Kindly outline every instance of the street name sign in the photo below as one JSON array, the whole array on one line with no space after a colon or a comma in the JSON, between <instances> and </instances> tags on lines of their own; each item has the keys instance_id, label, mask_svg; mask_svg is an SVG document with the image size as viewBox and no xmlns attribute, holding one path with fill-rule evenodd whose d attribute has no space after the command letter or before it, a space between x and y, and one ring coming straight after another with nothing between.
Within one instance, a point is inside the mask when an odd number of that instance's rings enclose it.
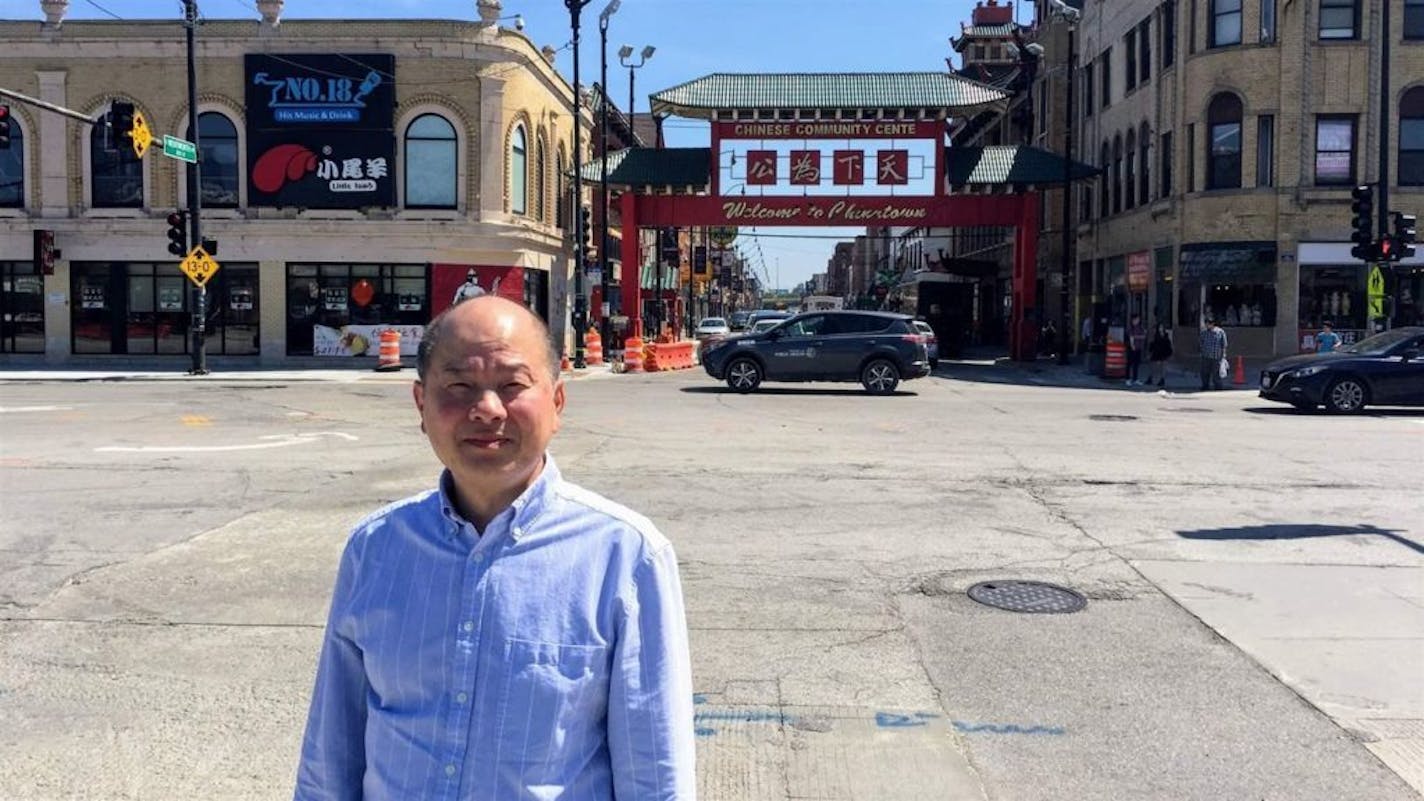
<instances>
[{"instance_id":1,"label":"street name sign","mask_svg":"<svg viewBox=\"0 0 1424 801\"><path fill-rule=\"evenodd\" d=\"M163 135L163 154L168 157L190 163L197 163L197 151L194 143L169 135Z\"/></svg>"},{"instance_id":2,"label":"street name sign","mask_svg":"<svg viewBox=\"0 0 1424 801\"><path fill-rule=\"evenodd\" d=\"M181 270L192 280L195 285L201 287L205 285L218 270L220 266L200 245L193 248L188 255L179 265Z\"/></svg>"}]
</instances>

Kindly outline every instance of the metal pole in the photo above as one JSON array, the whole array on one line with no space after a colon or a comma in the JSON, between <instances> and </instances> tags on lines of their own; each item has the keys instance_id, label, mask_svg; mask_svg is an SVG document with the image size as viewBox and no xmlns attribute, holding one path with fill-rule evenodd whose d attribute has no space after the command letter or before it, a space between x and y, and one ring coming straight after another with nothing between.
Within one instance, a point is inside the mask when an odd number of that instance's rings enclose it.
<instances>
[{"instance_id":1,"label":"metal pole","mask_svg":"<svg viewBox=\"0 0 1424 801\"><path fill-rule=\"evenodd\" d=\"M1072 217L1072 188L1073 130L1075 123L1075 24L1068 24L1068 54L1066 78L1067 89L1063 179L1062 220L1062 253L1060 299L1060 323L1057 364L1063 365L1070 364L1070 333L1072 322L1070 315L1070 284L1074 259L1072 250L1073 236L1071 231Z\"/></svg>"},{"instance_id":2,"label":"metal pole","mask_svg":"<svg viewBox=\"0 0 1424 801\"><path fill-rule=\"evenodd\" d=\"M1378 129L1379 133L1378 170L1378 235L1375 240L1382 243L1391 233L1389 203L1389 130L1392 108L1390 88L1391 20L1390 16L1392 0L1382 0L1381 27L1380 95ZM1379 260L1379 266L1383 275L1387 276L1391 272L1389 258ZM1385 324L1388 328L1389 315L1385 314Z\"/></svg>"},{"instance_id":3,"label":"metal pole","mask_svg":"<svg viewBox=\"0 0 1424 801\"><path fill-rule=\"evenodd\" d=\"M6 98L49 111L74 119L94 125L98 124L98 120L89 115L35 98L6 88L0 88L0 98Z\"/></svg>"},{"instance_id":4,"label":"metal pole","mask_svg":"<svg viewBox=\"0 0 1424 801\"><path fill-rule=\"evenodd\" d=\"M184 0L185 14L189 128L195 151L200 154L200 138L198 126L196 69L195 58L195 32L198 21L198 10L195 0ZM198 286L193 291L193 312L192 365L189 375L206 375L209 371L206 364L205 337L207 295L205 286ZM190 249L202 243L201 226L200 157L188 165L187 179Z\"/></svg>"},{"instance_id":5,"label":"metal pole","mask_svg":"<svg viewBox=\"0 0 1424 801\"><path fill-rule=\"evenodd\" d=\"M608 108L610 104L607 79L607 45L608 15L600 16L601 74L600 154L601 158L600 197L600 228L602 236L598 253L601 267L600 287L601 293L600 335L605 349L609 348L611 329L609 318L611 309L610 296L610 259L608 251L609 232L608 143Z\"/></svg>"},{"instance_id":6,"label":"metal pole","mask_svg":"<svg viewBox=\"0 0 1424 801\"><path fill-rule=\"evenodd\" d=\"M584 240L582 205L582 174L581 105L579 61L580 39L580 16L582 9L592 0L564 0L571 17L573 61L573 126L574 203L581 207L575 211L575 291L574 330L575 350L573 366L576 370L586 368L584 334L587 318L587 300L585 288L585 267L587 255Z\"/></svg>"}]
</instances>

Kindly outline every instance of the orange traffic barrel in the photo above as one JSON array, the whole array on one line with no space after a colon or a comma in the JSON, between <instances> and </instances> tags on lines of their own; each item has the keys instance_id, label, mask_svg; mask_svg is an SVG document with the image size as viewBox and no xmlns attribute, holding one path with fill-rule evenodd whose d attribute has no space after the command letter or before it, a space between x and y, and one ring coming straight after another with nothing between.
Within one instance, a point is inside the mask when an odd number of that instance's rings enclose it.
<instances>
[{"instance_id":1,"label":"orange traffic barrel","mask_svg":"<svg viewBox=\"0 0 1424 801\"><path fill-rule=\"evenodd\" d=\"M597 366L603 364L603 353L601 337L596 329L591 329L585 339L585 356L586 364L590 366Z\"/></svg>"},{"instance_id":2,"label":"orange traffic barrel","mask_svg":"<svg viewBox=\"0 0 1424 801\"><path fill-rule=\"evenodd\" d=\"M1125 343L1109 341L1106 347L1105 370L1104 375L1108 378L1123 378L1126 373L1126 360L1127 356Z\"/></svg>"},{"instance_id":3,"label":"orange traffic barrel","mask_svg":"<svg viewBox=\"0 0 1424 801\"><path fill-rule=\"evenodd\" d=\"M397 371L401 369L400 352L400 345L401 335L399 331L388 329L380 331L379 338L379 353L376 371Z\"/></svg>"}]
</instances>

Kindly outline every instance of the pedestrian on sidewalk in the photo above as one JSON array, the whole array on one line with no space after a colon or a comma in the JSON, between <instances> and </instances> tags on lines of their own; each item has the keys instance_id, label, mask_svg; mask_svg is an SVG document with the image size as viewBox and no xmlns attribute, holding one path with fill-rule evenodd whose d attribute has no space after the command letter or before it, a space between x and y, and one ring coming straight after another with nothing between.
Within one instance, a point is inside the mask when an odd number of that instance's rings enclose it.
<instances>
[{"instance_id":1,"label":"pedestrian on sidewalk","mask_svg":"<svg viewBox=\"0 0 1424 801\"><path fill-rule=\"evenodd\" d=\"M1143 383L1140 379L1140 367L1146 343L1146 331L1139 315L1135 314L1131 316L1127 332L1127 386L1139 386Z\"/></svg>"},{"instance_id":2,"label":"pedestrian on sidewalk","mask_svg":"<svg viewBox=\"0 0 1424 801\"><path fill-rule=\"evenodd\" d=\"M1165 381L1166 367L1173 354L1173 349L1170 334L1164 324L1158 322L1155 326L1154 332L1148 346L1148 354L1150 361L1150 368L1149 383L1165 389Z\"/></svg>"},{"instance_id":3,"label":"pedestrian on sidewalk","mask_svg":"<svg viewBox=\"0 0 1424 801\"><path fill-rule=\"evenodd\" d=\"M1342 340L1339 334L1333 332L1333 323L1325 320L1322 324L1322 331L1315 335L1316 353L1328 353L1332 352L1340 345Z\"/></svg>"},{"instance_id":4,"label":"pedestrian on sidewalk","mask_svg":"<svg viewBox=\"0 0 1424 801\"><path fill-rule=\"evenodd\" d=\"M1222 389L1226 365L1227 335L1219 326L1215 317L1208 319L1206 325L1201 332L1199 340L1200 346L1200 368L1201 390L1206 392L1209 388L1217 390Z\"/></svg>"},{"instance_id":5,"label":"pedestrian on sidewalk","mask_svg":"<svg viewBox=\"0 0 1424 801\"><path fill-rule=\"evenodd\" d=\"M389 799L570 797L610 800L693 799L695 792L692 686L684 609L674 548L646 518L563 479L547 447L558 429L566 400L557 351L542 320L518 303L490 295L467 300L438 315L424 331L412 393L423 431L444 467L436 488L384 507L355 526L339 564L296 781L296 801L344 798Z\"/></svg>"}]
</instances>

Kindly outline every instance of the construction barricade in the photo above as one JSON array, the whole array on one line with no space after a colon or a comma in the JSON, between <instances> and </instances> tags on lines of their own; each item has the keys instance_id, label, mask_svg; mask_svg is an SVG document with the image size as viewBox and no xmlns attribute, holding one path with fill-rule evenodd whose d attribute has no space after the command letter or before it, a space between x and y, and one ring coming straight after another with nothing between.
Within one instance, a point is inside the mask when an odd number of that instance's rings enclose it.
<instances>
[{"instance_id":1,"label":"construction barricade","mask_svg":"<svg viewBox=\"0 0 1424 801\"><path fill-rule=\"evenodd\" d=\"M645 349L645 369L649 372L683 369L694 367L693 358L695 343L690 340L680 342L657 342L648 344Z\"/></svg>"},{"instance_id":2,"label":"construction barricade","mask_svg":"<svg viewBox=\"0 0 1424 801\"><path fill-rule=\"evenodd\" d=\"M1104 377L1109 378L1123 378L1126 374L1126 345L1120 342L1108 341L1106 348L1106 353Z\"/></svg>"},{"instance_id":3,"label":"construction barricade","mask_svg":"<svg viewBox=\"0 0 1424 801\"><path fill-rule=\"evenodd\" d=\"M644 373L643 357L644 353L644 346L641 337L631 336L626 339L624 345L624 372L631 373Z\"/></svg>"},{"instance_id":4,"label":"construction barricade","mask_svg":"<svg viewBox=\"0 0 1424 801\"><path fill-rule=\"evenodd\" d=\"M592 366L598 366L604 363L602 340L596 329L591 329L587 335L585 341L585 360L587 365Z\"/></svg>"},{"instance_id":5,"label":"construction barricade","mask_svg":"<svg viewBox=\"0 0 1424 801\"><path fill-rule=\"evenodd\" d=\"M401 333L396 330L387 329L381 331L379 335L378 365L373 369L377 371L399 371L402 367L400 357L400 347Z\"/></svg>"}]
</instances>

